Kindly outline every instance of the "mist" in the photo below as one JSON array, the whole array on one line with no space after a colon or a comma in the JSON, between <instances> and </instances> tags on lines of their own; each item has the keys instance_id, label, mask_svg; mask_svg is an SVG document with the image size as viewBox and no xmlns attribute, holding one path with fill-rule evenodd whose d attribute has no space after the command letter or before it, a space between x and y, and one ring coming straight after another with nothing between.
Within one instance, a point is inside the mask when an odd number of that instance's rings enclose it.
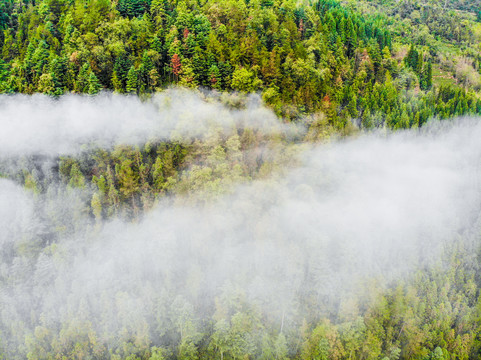
<instances>
[{"instance_id":1,"label":"mist","mask_svg":"<svg viewBox=\"0 0 481 360\"><path fill-rule=\"evenodd\" d=\"M76 154L87 146L108 148L116 144L131 145L142 144L151 139L160 140L173 140L189 138L204 138L213 128L219 129L226 134L232 133L234 129L246 127L261 130L266 133L294 131L296 127L281 124L272 111L264 107L259 96L255 94L249 95L234 94L226 95L210 92L191 91L175 88L156 94L143 101L138 97L104 93L94 97L74 95L67 95L57 99L43 95L0 95L0 118L2 122L2 131L0 135L0 152L2 156L23 155L45 155Z\"/></svg>"},{"instance_id":2,"label":"mist","mask_svg":"<svg viewBox=\"0 0 481 360\"><path fill-rule=\"evenodd\" d=\"M43 195L34 194L11 180L0 179L0 238L1 256L0 325L3 351L11 358L23 358L29 350L25 339L42 337L39 333L61 333L66 348L77 326L86 334L93 329L107 348L115 348L122 340L139 341L146 338L152 344L166 347L189 336L197 340L206 328L216 328L215 319L249 308L280 332L294 331L304 320L313 321L323 316L337 316L345 300L355 298L365 291L367 282L374 281L386 288L419 270L443 265L443 250L460 242L469 251L477 246L481 207L480 198L481 125L478 119L463 118L455 121L433 122L424 128L390 134L379 132L318 145L307 145L297 155L297 165L276 176L237 184L231 192L205 203L166 200L160 202L136 223L114 218L97 225L81 214L83 191L62 189ZM203 136L203 122L215 121L217 125L233 129L241 123L265 132L284 126L263 106L232 111L223 105L206 103L190 95L170 96L171 104L165 109L160 105L166 98L146 105L133 98L102 97L97 100L70 97L57 101L34 97L21 100L19 106L4 100L0 111L3 124L6 118L10 129L0 135L0 152L10 155L42 153L57 155L74 151L92 137L98 144L145 141L149 136L169 139L179 128L172 119L186 117L199 122L199 127L185 129L184 136ZM266 127L242 120L252 115L254 119L264 118ZM183 110L177 110L185 100L189 105ZM59 223L67 223L66 230L59 230ZM359 310L353 310L351 316L355 318Z\"/></svg>"}]
</instances>

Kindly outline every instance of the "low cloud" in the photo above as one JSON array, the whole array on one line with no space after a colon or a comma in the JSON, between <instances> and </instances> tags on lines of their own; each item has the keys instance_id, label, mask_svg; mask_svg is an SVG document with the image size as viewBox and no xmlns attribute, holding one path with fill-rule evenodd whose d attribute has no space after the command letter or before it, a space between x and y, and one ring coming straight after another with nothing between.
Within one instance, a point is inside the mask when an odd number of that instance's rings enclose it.
<instances>
[{"instance_id":1,"label":"low cloud","mask_svg":"<svg viewBox=\"0 0 481 360\"><path fill-rule=\"evenodd\" d=\"M478 119L461 119L453 122L435 122L422 129L389 134L376 133L309 147L299 155L299 165L279 177L240 184L232 193L202 205L161 203L135 224L113 219L99 226L81 218L82 194L60 189L54 193L35 196L8 180L0 180L0 210L3 232L0 241L2 249L0 320L6 354L25 350L24 340L38 325L55 333L68 326L88 323L107 343L115 337L133 336L146 326L149 342L167 347L168 332L182 333L178 325L188 321L199 332L222 306L236 306L240 298L260 311L267 320L285 329L299 325L305 317L335 314L343 298L357 292L366 279L375 279L385 285L405 277L417 269L438 264L444 248L461 239L467 248L476 244L475 228L479 227L480 193L481 126ZM134 99L109 97L98 101L69 98L58 102L59 114L79 105L88 121L55 131L57 116L49 129L43 129L39 140L27 131L23 140L32 139L22 150L55 153L110 127L118 117L135 118L148 124L144 129L153 129L158 108L151 104L145 105ZM205 104L193 116L200 119L219 105ZM128 122L114 136L122 139L137 125ZM15 147L2 135L2 152L16 153ZM118 112L102 112L102 100L119 106ZM121 106L124 101L141 110L123 112ZM18 106L31 110L36 100L26 100ZM241 110L230 116L233 122L248 115ZM106 128L94 119L108 118ZM266 112L267 127L271 128L271 113ZM49 109L40 109L41 116L47 116ZM71 231L62 230L59 223Z\"/></svg>"}]
</instances>

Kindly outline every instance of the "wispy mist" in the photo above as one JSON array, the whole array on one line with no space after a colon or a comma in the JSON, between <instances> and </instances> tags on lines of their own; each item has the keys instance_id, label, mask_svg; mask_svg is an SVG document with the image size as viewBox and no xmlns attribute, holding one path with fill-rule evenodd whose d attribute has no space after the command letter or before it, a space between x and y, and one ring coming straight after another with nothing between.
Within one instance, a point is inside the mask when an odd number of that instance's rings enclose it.
<instances>
[{"instance_id":1,"label":"wispy mist","mask_svg":"<svg viewBox=\"0 0 481 360\"><path fill-rule=\"evenodd\" d=\"M0 96L0 116L2 127L0 134L0 152L3 156L10 155L27 155L34 154L53 155L77 153L83 145L107 147L117 144L141 144L150 139L161 140L175 140L179 138L201 138L207 135L212 128L220 129L228 135L236 128L248 127L268 133L295 129L286 127L279 122L272 111L263 106L258 95L247 96L243 99L232 97L221 102L222 96L211 93L203 93L177 89L170 89L143 102L137 97L107 93L94 97L69 95L56 99L43 95L27 96L21 95ZM235 106L241 107L236 111Z\"/></svg>"},{"instance_id":2,"label":"wispy mist","mask_svg":"<svg viewBox=\"0 0 481 360\"><path fill-rule=\"evenodd\" d=\"M2 258L0 299L2 338L6 352L22 354L27 350L23 344L26 336L33 336L38 326L52 332L67 331L69 326L90 326L100 333L105 344L117 341L107 334L117 333L126 338L135 338L139 332L146 331L151 342L158 345L185 335L184 325L189 323L191 333L199 332L222 307L239 306L241 300L251 305L280 331L299 324L305 318L336 313L343 298L360 291L366 279L375 279L386 286L420 268L438 264L443 248L462 238L468 248L476 240L473 231L479 224L480 203L479 168L481 157L481 126L477 119L464 119L455 122L435 123L423 129L387 135L373 134L308 148L299 155L300 165L283 176L239 185L233 193L202 205L160 203L137 224L114 220L99 225L66 226L71 230L62 232L45 212L63 214L62 222L76 222L80 217L70 205L82 195L60 190L45 201L7 180L0 181L0 213ZM69 150L101 132L105 139L127 139L130 135L157 136L173 130L170 121L185 116L208 122L217 111L219 124L228 126L250 115L242 111L228 113L225 107L199 102L188 96L190 113L177 110L187 98L170 96L168 110L153 104L145 105L132 98L109 97L97 100L69 98L57 102L25 98L18 106L24 113L19 125L12 122L10 130L0 136L0 150L5 153L36 151L53 154ZM18 134L22 128L51 114L50 106L63 110L53 115L50 127ZM120 118L126 120L111 137L102 132ZM264 115L269 127L276 126L271 113L256 109ZM13 101L1 109L2 114L15 114ZM159 130L158 113L166 115L168 125ZM28 231L38 242L22 245ZM63 125L61 113L80 113L83 117L67 116ZM15 332L11 330L12 321L16 322Z\"/></svg>"}]
</instances>

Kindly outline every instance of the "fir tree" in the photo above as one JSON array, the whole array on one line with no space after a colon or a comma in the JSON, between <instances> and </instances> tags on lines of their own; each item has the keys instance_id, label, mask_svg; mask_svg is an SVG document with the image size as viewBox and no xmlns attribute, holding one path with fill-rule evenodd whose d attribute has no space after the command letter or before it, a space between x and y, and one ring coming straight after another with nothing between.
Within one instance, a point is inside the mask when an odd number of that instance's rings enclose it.
<instances>
[{"instance_id":1,"label":"fir tree","mask_svg":"<svg viewBox=\"0 0 481 360\"><path fill-rule=\"evenodd\" d=\"M126 92L129 93L136 93L138 88L138 78L137 73L133 65L130 69L127 75Z\"/></svg>"},{"instance_id":2,"label":"fir tree","mask_svg":"<svg viewBox=\"0 0 481 360\"><path fill-rule=\"evenodd\" d=\"M89 76L88 94L96 94L100 91L101 87L101 85L98 79L94 73L95 72L91 71Z\"/></svg>"}]
</instances>

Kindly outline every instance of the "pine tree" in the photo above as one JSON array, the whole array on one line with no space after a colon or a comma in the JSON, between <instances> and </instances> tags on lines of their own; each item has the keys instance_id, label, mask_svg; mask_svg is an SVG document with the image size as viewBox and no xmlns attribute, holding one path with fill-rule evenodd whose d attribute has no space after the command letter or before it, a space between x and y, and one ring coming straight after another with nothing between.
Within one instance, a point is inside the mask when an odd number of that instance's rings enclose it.
<instances>
[{"instance_id":1,"label":"pine tree","mask_svg":"<svg viewBox=\"0 0 481 360\"><path fill-rule=\"evenodd\" d=\"M76 163L73 163L71 167L69 176L70 180L69 182L69 186L75 188L84 188L86 183L83 175L79 167Z\"/></svg>"},{"instance_id":2,"label":"pine tree","mask_svg":"<svg viewBox=\"0 0 481 360\"><path fill-rule=\"evenodd\" d=\"M55 93L58 95L62 94L66 85L66 76L68 60L66 57L55 57L51 62L49 68L55 87Z\"/></svg>"},{"instance_id":3,"label":"pine tree","mask_svg":"<svg viewBox=\"0 0 481 360\"><path fill-rule=\"evenodd\" d=\"M421 74L421 73L423 69L423 55L420 51L418 54L418 58L416 64L415 70L418 75Z\"/></svg>"},{"instance_id":4,"label":"pine tree","mask_svg":"<svg viewBox=\"0 0 481 360\"><path fill-rule=\"evenodd\" d=\"M346 32L346 37L347 53L349 57L351 57L353 53L357 43L357 36L355 32L353 23L351 19L352 18L348 18Z\"/></svg>"},{"instance_id":5,"label":"pine tree","mask_svg":"<svg viewBox=\"0 0 481 360\"><path fill-rule=\"evenodd\" d=\"M102 194L98 192L94 193L91 200L91 204L92 212L94 215L97 222L98 223L101 221L102 217L102 201L101 203Z\"/></svg>"},{"instance_id":6,"label":"pine tree","mask_svg":"<svg viewBox=\"0 0 481 360\"><path fill-rule=\"evenodd\" d=\"M93 95L93 94L97 94L100 90L101 89L101 85L98 79L94 73L95 72L91 71L89 76L88 94Z\"/></svg>"},{"instance_id":7,"label":"pine tree","mask_svg":"<svg viewBox=\"0 0 481 360\"><path fill-rule=\"evenodd\" d=\"M38 90L43 93L46 94L52 95L54 93L55 87L52 76L50 73L45 73L47 74L42 74L39 79L38 86Z\"/></svg>"},{"instance_id":8,"label":"pine tree","mask_svg":"<svg viewBox=\"0 0 481 360\"><path fill-rule=\"evenodd\" d=\"M37 75L38 74L39 75L43 73L44 66L48 65L49 51L48 52L49 47L48 44L43 40L41 41L40 41L38 46L35 50L32 56L32 61L34 65L34 69Z\"/></svg>"},{"instance_id":9,"label":"pine tree","mask_svg":"<svg viewBox=\"0 0 481 360\"><path fill-rule=\"evenodd\" d=\"M221 87L221 76L219 68L218 68L215 64L211 66L209 70L210 80L210 84L212 88L216 89L220 89Z\"/></svg>"},{"instance_id":10,"label":"pine tree","mask_svg":"<svg viewBox=\"0 0 481 360\"><path fill-rule=\"evenodd\" d=\"M427 89L431 89L432 85L432 63L430 60L428 63L426 79L426 83Z\"/></svg>"},{"instance_id":11,"label":"pine tree","mask_svg":"<svg viewBox=\"0 0 481 360\"><path fill-rule=\"evenodd\" d=\"M83 93L88 92L89 83L89 79L91 71L90 65L88 63L84 63L86 64L83 64L79 72L77 77L77 81L75 85L75 90L80 93Z\"/></svg>"},{"instance_id":12,"label":"pine tree","mask_svg":"<svg viewBox=\"0 0 481 360\"><path fill-rule=\"evenodd\" d=\"M151 49L159 53L161 53L163 50L163 46L161 41L158 36L154 36L154 37L150 46Z\"/></svg>"},{"instance_id":13,"label":"pine tree","mask_svg":"<svg viewBox=\"0 0 481 360\"><path fill-rule=\"evenodd\" d=\"M138 88L138 80L137 73L133 65L130 69L128 72L127 77L126 92L129 93L136 93Z\"/></svg>"},{"instance_id":14,"label":"pine tree","mask_svg":"<svg viewBox=\"0 0 481 360\"><path fill-rule=\"evenodd\" d=\"M118 3L117 8L123 17L138 17L142 15L145 11L149 9L151 0L120 0Z\"/></svg>"},{"instance_id":15,"label":"pine tree","mask_svg":"<svg viewBox=\"0 0 481 360\"><path fill-rule=\"evenodd\" d=\"M418 67L418 65L419 55L417 51L414 47L412 44L404 60L406 64L406 65L410 67L416 71Z\"/></svg>"},{"instance_id":16,"label":"pine tree","mask_svg":"<svg viewBox=\"0 0 481 360\"><path fill-rule=\"evenodd\" d=\"M112 76L112 84L116 92L122 93L124 89L123 90L122 82L119 78L116 71L114 69Z\"/></svg>"}]
</instances>

